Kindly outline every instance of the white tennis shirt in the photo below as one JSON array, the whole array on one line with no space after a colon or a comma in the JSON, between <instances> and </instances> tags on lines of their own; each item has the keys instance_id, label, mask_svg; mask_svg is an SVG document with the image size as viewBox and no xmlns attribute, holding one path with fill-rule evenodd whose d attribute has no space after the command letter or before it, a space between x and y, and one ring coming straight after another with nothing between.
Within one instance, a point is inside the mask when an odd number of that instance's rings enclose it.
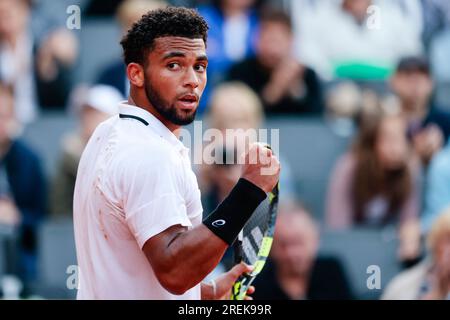
<instances>
[{"instance_id":1,"label":"white tennis shirt","mask_svg":"<svg viewBox=\"0 0 450 320\"><path fill-rule=\"evenodd\" d=\"M202 208L197 180L192 170L188 150L174 134L155 117L143 109L122 102L118 108L122 117L115 116L99 125L90 139L82 155L78 170L74 196L74 221L76 248L79 271L79 282L78 299L201 299L200 284L189 290L184 294L177 296L170 293L160 285L142 249L147 240L174 225L181 225L191 228L202 223Z\"/></svg>"}]
</instances>

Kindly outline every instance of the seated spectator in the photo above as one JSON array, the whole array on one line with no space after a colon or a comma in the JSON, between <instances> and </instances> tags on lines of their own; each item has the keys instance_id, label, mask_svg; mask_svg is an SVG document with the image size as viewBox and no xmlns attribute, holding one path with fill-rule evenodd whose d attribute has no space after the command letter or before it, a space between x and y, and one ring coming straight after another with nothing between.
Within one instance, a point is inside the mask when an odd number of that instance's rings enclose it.
<instances>
[{"instance_id":1,"label":"seated spectator","mask_svg":"<svg viewBox=\"0 0 450 320\"><path fill-rule=\"evenodd\" d=\"M363 89L354 82L348 80L335 83L327 89L325 100L326 109L325 112L325 117L332 130L337 134L341 136L348 137L353 135L356 128L356 120L361 112L361 108L365 99L373 94L373 91L369 89Z\"/></svg>"},{"instance_id":2,"label":"seated spectator","mask_svg":"<svg viewBox=\"0 0 450 320\"><path fill-rule=\"evenodd\" d=\"M428 169L425 196L425 206L423 215L421 219L422 232L427 233L441 212L450 205L450 141L446 147L437 154L432 160Z\"/></svg>"},{"instance_id":3,"label":"seated spectator","mask_svg":"<svg viewBox=\"0 0 450 320\"><path fill-rule=\"evenodd\" d=\"M209 26L207 52L209 60L208 69L208 85L204 91L202 100L199 107L199 113L203 112L208 104L210 95L215 86L224 81L227 73L232 64L245 58L253 55L255 50L255 42L259 27L259 19L255 4L257 0L212 0L209 5L203 5L199 7L199 12L205 19Z\"/></svg>"},{"instance_id":4,"label":"seated spectator","mask_svg":"<svg viewBox=\"0 0 450 320\"><path fill-rule=\"evenodd\" d=\"M15 112L18 120L22 123L28 123L34 120L38 113L40 106L52 108L65 106L67 97L71 87L72 68L76 60L78 48L76 38L66 29L55 29L40 40L34 33L30 25L30 21L32 1L26 0L2 0L0 4L0 80L13 86L15 94L16 108Z\"/></svg>"},{"instance_id":5,"label":"seated spectator","mask_svg":"<svg viewBox=\"0 0 450 320\"><path fill-rule=\"evenodd\" d=\"M397 70L391 79L391 85L392 89L400 99L403 115L407 121L408 131L413 142L415 151L420 157L423 164L427 165L435 153L441 149L449 139L450 135L450 114L442 111L438 107L434 105L431 98L434 84L431 76L428 62L424 58L416 57L408 57L402 59L398 65Z\"/></svg>"},{"instance_id":6,"label":"seated spectator","mask_svg":"<svg viewBox=\"0 0 450 320\"><path fill-rule=\"evenodd\" d=\"M389 283L382 297L385 300L450 300L450 209L446 209L433 223L427 238L429 257L416 266L399 274Z\"/></svg>"},{"instance_id":7,"label":"seated spectator","mask_svg":"<svg viewBox=\"0 0 450 320\"><path fill-rule=\"evenodd\" d=\"M37 242L36 235L38 226L46 214L46 182L39 157L22 141L18 137L20 126L14 115L14 93L12 87L0 83L0 224L16 227L18 231L19 244L20 252L17 253L19 265L18 275L25 281L35 280L37 263Z\"/></svg>"},{"instance_id":8,"label":"seated spectator","mask_svg":"<svg viewBox=\"0 0 450 320\"><path fill-rule=\"evenodd\" d=\"M293 38L291 22L289 16L280 11L266 11L260 18L260 32L257 39L256 56L248 58L232 66L229 73L229 80L243 81L262 97L265 113L270 114L280 114L284 113L299 114L318 114L323 110L320 84L314 71L296 61L293 56Z\"/></svg>"},{"instance_id":9,"label":"seated spectator","mask_svg":"<svg viewBox=\"0 0 450 320\"><path fill-rule=\"evenodd\" d=\"M141 16L152 10L166 6L165 1L155 0L124 0L118 7L116 17L121 27L123 35L131 28L133 23L141 18ZM112 86L119 90L123 96L127 97L129 94L129 81L126 75L126 66L120 56L118 59L105 67L100 73L97 83Z\"/></svg>"},{"instance_id":10,"label":"seated spectator","mask_svg":"<svg viewBox=\"0 0 450 320\"><path fill-rule=\"evenodd\" d=\"M218 160L223 163L216 163L209 165L204 163L198 168L199 186L202 192L204 212L210 212L220 203L231 190L239 178L241 167L236 161L251 142L261 139L258 130L263 124L263 111L261 102L257 95L247 86L241 83L224 83L216 88L213 94L206 119L209 128L218 130L222 135L222 140L213 142L214 150L220 150L219 155L223 158ZM283 167L280 178L281 189L280 194L280 199L288 199L294 197L295 191L290 168L288 164L281 155L280 160ZM227 268L232 266L232 250L228 250L222 262ZM269 132L267 136L270 142L271 137Z\"/></svg>"},{"instance_id":11,"label":"seated spectator","mask_svg":"<svg viewBox=\"0 0 450 320\"><path fill-rule=\"evenodd\" d=\"M406 125L404 119L397 113L392 113L396 104L380 101L374 95L374 102L366 101L360 121L359 132L350 151L338 160L331 178L328 191L326 207L326 223L329 228L336 229L342 229L358 226L381 227L391 223L399 226L400 247L399 252L400 258L405 261L414 260L420 253L420 232L418 222L420 203L420 167L415 159L406 135Z\"/></svg>"},{"instance_id":12,"label":"seated spectator","mask_svg":"<svg viewBox=\"0 0 450 320\"><path fill-rule=\"evenodd\" d=\"M73 200L73 196L79 160L84 149L88 141L98 124L110 117L118 112L118 104L124 98L115 88L103 85L98 85L90 88L80 87L72 93L72 97L73 103L72 108L79 120L79 127L77 131L71 133L64 137L62 144L62 153L52 187L51 198L51 211L54 216L67 215L72 217Z\"/></svg>"},{"instance_id":13,"label":"seated spectator","mask_svg":"<svg viewBox=\"0 0 450 320\"><path fill-rule=\"evenodd\" d=\"M320 236L318 227L309 214L304 208L297 206L285 206L281 205L277 219L274 240L269 260L259 276L255 279L254 284L256 291L252 296L256 300L340 300L353 299L349 284L342 266L339 260L333 257L318 256L318 249Z\"/></svg>"},{"instance_id":14,"label":"seated spectator","mask_svg":"<svg viewBox=\"0 0 450 320\"><path fill-rule=\"evenodd\" d=\"M224 138L223 144L217 148L233 154L244 151L248 143L255 142L254 139L259 139L258 132L264 121L262 105L260 99L249 87L242 83L236 82L231 82L222 84L216 88L213 94L206 119L209 127L220 130ZM199 183L204 195L207 196L208 202L212 211L225 197L239 178L239 166L228 165L222 166L223 165L213 166L203 165L200 169ZM295 189L293 184L290 168L281 155L281 162L283 166L283 170L280 178L283 191L279 193L282 199L294 197ZM240 156L236 154L234 159ZM256 133L253 137L251 133ZM233 134L227 134L227 131ZM268 134L267 138L271 138Z\"/></svg>"},{"instance_id":15,"label":"seated spectator","mask_svg":"<svg viewBox=\"0 0 450 320\"><path fill-rule=\"evenodd\" d=\"M296 41L298 46L297 53L305 63L316 71L322 79L331 80L338 78L361 80L379 80L384 81L391 74L400 58L409 54L421 54L423 50L421 39L421 26L420 3L416 0L407 1L406 5L415 5L414 10L404 11L405 5L399 5L399 1L381 0L344 0L336 1L325 0L323 1L310 1L310 9L305 5L298 9L295 5L300 6L302 1L292 1L295 3L292 12L296 21ZM375 10L368 9L374 4Z\"/></svg>"}]
</instances>

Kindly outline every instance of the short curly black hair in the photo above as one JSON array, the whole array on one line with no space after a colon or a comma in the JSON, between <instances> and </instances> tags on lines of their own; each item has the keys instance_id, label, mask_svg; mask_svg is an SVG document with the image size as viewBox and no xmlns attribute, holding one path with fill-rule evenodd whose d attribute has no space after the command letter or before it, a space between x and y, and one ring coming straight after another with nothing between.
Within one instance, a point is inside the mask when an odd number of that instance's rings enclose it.
<instances>
[{"instance_id":1,"label":"short curly black hair","mask_svg":"<svg viewBox=\"0 0 450 320\"><path fill-rule=\"evenodd\" d=\"M166 8L153 10L142 16L140 20L135 23L121 41L125 64L133 63L137 63L141 65L146 65L146 58L148 54L153 48L155 39L168 36L180 37L184 37L192 39L198 38L202 38L206 46L207 40L208 25L205 20L199 14L196 10L182 7L168 7Z\"/></svg>"}]
</instances>

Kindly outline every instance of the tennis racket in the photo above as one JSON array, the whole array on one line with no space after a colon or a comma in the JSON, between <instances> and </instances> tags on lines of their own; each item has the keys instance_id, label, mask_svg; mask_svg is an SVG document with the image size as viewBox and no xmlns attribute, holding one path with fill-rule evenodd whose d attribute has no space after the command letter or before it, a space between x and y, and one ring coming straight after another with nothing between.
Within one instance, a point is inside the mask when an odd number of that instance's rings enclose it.
<instances>
[{"instance_id":1,"label":"tennis racket","mask_svg":"<svg viewBox=\"0 0 450 320\"><path fill-rule=\"evenodd\" d=\"M270 251L272 245L276 219L279 194L279 182L269 194L267 198L259 205L241 232L233 245L234 253L234 259L236 264L243 262L254 267L252 273L241 275L233 285L232 290L231 300L243 300L249 287L258 274L262 271Z\"/></svg>"}]
</instances>

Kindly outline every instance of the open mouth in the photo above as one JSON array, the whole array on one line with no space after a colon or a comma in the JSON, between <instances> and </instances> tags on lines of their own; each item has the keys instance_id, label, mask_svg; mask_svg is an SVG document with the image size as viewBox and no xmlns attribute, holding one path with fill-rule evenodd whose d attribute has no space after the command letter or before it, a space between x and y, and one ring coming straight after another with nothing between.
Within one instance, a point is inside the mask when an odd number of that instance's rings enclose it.
<instances>
[{"instance_id":1,"label":"open mouth","mask_svg":"<svg viewBox=\"0 0 450 320\"><path fill-rule=\"evenodd\" d=\"M192 94L188 94L183 96L179 99L184 108L187 108L191 109L193 108L197 105L198 101L198 97L196 95Z\"/></svg>"}]
</instances>

